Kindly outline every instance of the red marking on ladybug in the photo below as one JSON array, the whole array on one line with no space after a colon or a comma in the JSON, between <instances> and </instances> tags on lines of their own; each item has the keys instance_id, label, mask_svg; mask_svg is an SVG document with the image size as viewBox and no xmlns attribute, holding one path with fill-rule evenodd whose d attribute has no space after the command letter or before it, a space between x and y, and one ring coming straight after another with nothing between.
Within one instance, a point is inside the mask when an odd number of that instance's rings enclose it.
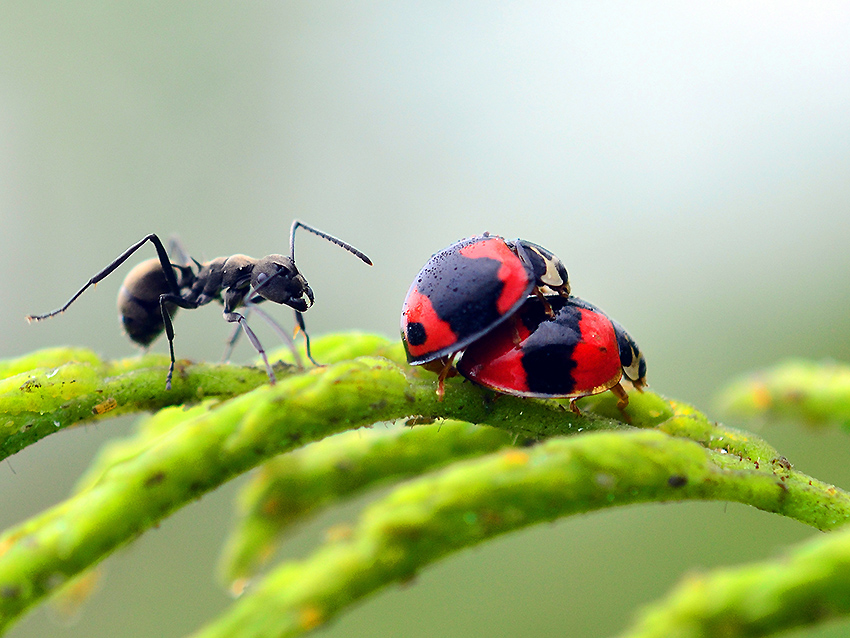
<instances>
[{"instance_id":1,"label":"red marking on ladybug","mask_svg":"<svg viewBox=\"0 0 850 638\"><path fill-rule=\"evenodd\" d=\"M593 389L589 394L594 394L608 390L612 379L619 380L622 375L622 368L613 325L608 317L600 312L581 308L578 330L580 338L574 347L572 358L576 363L571 375L576 389Z\"/></svg>"},{"instance_id":2,"label":"red marking on ladybug","mask_svg":"<svg viewBox=\"0 0 850 638\"><path fill-rule=\"evenodd\" d=\"M503 316L513 310L517 300L527 296L533 281L533 276L528 271L528 267L515 253L506 242L495 239L477 242L465 246L458 251L461 255L470 259L496 259L500 264L496 275L503 287L496 301L496 308L499 315Z\"/></svg>"},{"instance_id":3,"label":"red marking on ladybug","mask_svg":"<svg viewBox=\"0 0 850 638\"><path fill-rule=\"evenodd\" d=\"M535 244L522 240L508 241L498 236L485 234L462 240L437 253L426 263L409 289L402 311L401 332L409 363L416 365L437 361L455 354L506 320L520 308L530 294L556 293L568 298L570 291L567 272L562 262L551 252Z\"/></svg>"},{"instance_id":4,"label":"red marking on ladybug","mask_svg":"<svg viewBox=\"0 0 850 638\"><path fill-rule=\"evenodd\" d=\"M628 396L620 383L623 373L639 391L645 386L646 362L637 345L622 327L593 305L574 297L567 299L548 295L544 300L531 296L510 320L500 325L468 346L457 365L458 373L480 385L510 395L545 398L570 398L570 410L581 414L575 403L578 398L611 390L619 399L618 406L622 412L628 404ZM551 307L555 316L548 316L547 305Z\"/></svg>"},{"instance_id":5,"label":"red marking on ladybug","mask_svg":"<svg viewBox=\"0 0 850 638\"><path fill-rule=\"evenodd\" d=\"M416 317L418 321L411 323L408 327L407 333L409 346L409 350L425 352L443 351L457 343L458 339L451 326L448 322L441 319L435 310L429 297L422 294L417 290L411 290L406 301L409 314ZM429 326L428 330L423 329L425 325Z\"/></svg>"}]
</instances>

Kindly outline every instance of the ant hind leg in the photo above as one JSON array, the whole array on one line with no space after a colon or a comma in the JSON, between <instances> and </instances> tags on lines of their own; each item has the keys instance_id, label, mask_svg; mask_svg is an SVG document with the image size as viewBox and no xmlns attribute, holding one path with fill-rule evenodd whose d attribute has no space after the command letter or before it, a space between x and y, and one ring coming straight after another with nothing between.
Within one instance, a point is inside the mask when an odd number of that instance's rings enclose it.
<instances>
[{"instance_id":1,"label":"ant hind leg","mask_svg":"<svg viewBox=\"0 0 850 638\"><path fill-rule=\"evenodd\" d=\"M154 244L168 287L174 296L179 297L180 289L165 248L158 236L154 234L149 234L131 246L87 282L61 307L51 312L41 315L30 315L26 317L28 322L39 321L62 313L91 286L95 285L104 279L121 265L145 243L149 241Z\"/></svg>"}]
</instances>

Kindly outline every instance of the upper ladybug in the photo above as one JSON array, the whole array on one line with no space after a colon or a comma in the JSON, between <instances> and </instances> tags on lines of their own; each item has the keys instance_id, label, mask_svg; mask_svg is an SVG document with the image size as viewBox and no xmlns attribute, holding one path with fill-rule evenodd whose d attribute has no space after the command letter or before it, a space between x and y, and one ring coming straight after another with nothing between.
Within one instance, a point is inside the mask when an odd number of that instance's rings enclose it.
<instances>
[{"instance_id":1,"label":"upper ladybug","mask_svg":"<svg viewBox=\"0 0 850 638\"><path fill-rule=\"evenodd\" d=\"M456 353L515 313L530 294L541 295L555 293L567 298L570 293L567 271L560 259L539 245L520 239L510 241L498 236L485 233L480 236L464 239L435 254L424 266L410 287L402 309L401 332L409 363L416 365L430 362Z\"/></svg>"}]
</instances>

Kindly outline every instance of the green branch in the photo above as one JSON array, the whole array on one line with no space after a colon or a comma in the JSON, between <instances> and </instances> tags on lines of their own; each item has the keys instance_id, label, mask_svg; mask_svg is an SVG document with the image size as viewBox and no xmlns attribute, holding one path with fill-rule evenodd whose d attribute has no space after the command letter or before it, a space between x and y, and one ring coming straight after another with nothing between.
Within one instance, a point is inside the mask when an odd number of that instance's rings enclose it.
<instances>
[{"instance_id":1,"label":"green branch","mask_svg":"<svg viewBox=\"0 0 850 638\"><path fill-rule=\"evenodd\" d=\"M132 438L110 444L80 481L75 496L0 535L0 633L24 611L180 507L244 471L271 460L253 487L251 514L231 543L225 570L228 579L245 578L266 560L276 537L289 524L372 485L409 479L367 508L359 522L303 561L280 566L198 636L296 636L329 620L374 591L409 577L441 557L507 532L576 513L630 503L694 499L736 501L799 520L820 530L832 530L850 521L850 495L796 471L783 455L756 436L717 424L693 408L650 393L631 392L626 425L610 392L581 400L582 416L573 415L563 403L498 396L455 377L447 382L445 401L436 400L436 375L405 365L400 345L372 335L344 334L315 340L314 355L330 365L300 371L287 363L290 353L274 353L279 381L271 387L262 368L179 362L172 392L163 389L167 359L153 355L117 362L103 361L87 350L55 349L0 363L0 458L67 426L123 413L158 410ZM826 616L848 612L832 598L850 599L850 583L841 582L843 546L837 541L799 552L800 561L747 568L727 589L732 592L761 568L760 578L773 578L775 595L797 607L784 616L776 612L766 627L807 622L807 610L819 604ZM688 603L682 615L679 594L650 615L671 618L664 628L686 628L705 613ZM794 589L816 553L837 577L813 585L814 603ZM424 426L333 435L364 426L401 419ZM712 609L738 615L734 600L719 585ZM516 439L544 442L532 447L511 446ZM769 603L751 618L771 616Z\"/></svg>"},{"instance_id":2,"label":"green branch","mask_svg":"<svg viewBox=\"0 0 850 638\"><path fill-rule=\"evenodd\" d=\"M168 357L153 355L105 363L90 351L75 349L55 349L5 362L0 369L7 374L0 383L0 460L47 436L67 427L127 413L160 409L167 406L197 401L206 397L233 397L268 382L267 374L258 368L249 368L226 365L178 363L173 391L167 392L164 387L165 372L168 366ZM18 370L30 362L37 366L24 372ZM277 367L280 375L287 372L282 365Z\"/></svg>"},{"instance_id":3,"label":"green branch","mask_svg":"<svg viewBox=\"0 0 850 638\"><path fill-rule=\"evenodd\" d=\"M0 629L51 591L183 505L237 475L278 454L342 431L415 414L427 418L454 416L507 429L542 436L618 425L605 417L578 417L554 402L531 403L508 397L497 401L469 384L454 383L445 401L437 401L433 376L402 368L385 358L363 358L289 375L274 386L265 384L237 398L212 406L205 404L131 453L126 453L113 465L103 467L86 489L63 503L6 532L0 538ZM317 354L333 350L342 341L358 342L356 334L334 338L316 347ZM126 403L136 409L163 385L146 377L150 393L139 392L138 401ZM67 364L66 385L81 385L79 364ZM130 388L143 382L126 378L132 371L120 377ZM342 344L341 352L351 352L351 344ZM377 345L373 337L364 337L373 346ZM187 381L201 379L188 373ZM191 397L199 396L195 388L190 390ZM383 339L377 347L387 347Z\"/></svg>"},{"instance_id":4,"label":"green branch","mask_svg":"<svg viewBox=\"0 0 850 638\"><path fill-rule=\"evenodd\" d=\"M850 517L850 496L842 492L829 496L830 486L786 481L766 468L755 469L749 461L703 448L697 443L653 431L599 432L577 437L551 439L530 449L513 449L462 462L402 486L368 508L345 539L328 542L305 561L284 564L240 600L225 615L192 637L197 638L280 638L300 635L326 622L357 601L390 583L409 580L422 568L448 554L512 530L573 514L626 504L693 499L738 501L799 518L812 525L839 524ZM816 502L824 498L830 501L832 514L842 520L825 521Z\"/></svg>"},{"instance_id":5,"label":"green branch","mask_svg":"<svg viewBox=\"0 0 850 638\"><path fill-rule=\"evenodd\" d=\"M803 421L813 425L836 424L850 430L850 366L834 362L818 362L790 361L734 382L721 393L718 402L723 413L738 417L772 419L780 418Z\"/></svg>"},{"instance_id":6,"label":"green branch","mask_svg":"<svg viewBox=\"0 0 850 638\"><path fill-rule=\"evenodd\" d=\"M412 477L461 459L482 455L512 444L516 437L507 432L459 421L442 421L438 424L401 428L376 429L343 433L273 459L262 466L262 471L255 474L243 490L238 505L238 522L223 553L220 568L222 580L238 592L245 580L252 577L267 563L284 534L292 525L376 484Z\"/></svg>"},{"instance_id":7,"label":"green branch","mask_svg":"<svg viewBox=\"0 0 850 638\"><path fill-rule=\"evenodd\" d=\"M8 374L0 383L0 460L47 436L67 427L127 413L156 410L169 406L197 402L209 397L229 398L268 384L268 379L263 368L178 361L172 391L165 390L164 380L169 360L162 355L151 355L112 362L101 360L90 351L79 349L51 349L0 363L0 370ZM377 355L401 363L404 357L401 345L389 343L385 338L366 334L345 334L317 340L313 351L318 360L329 363L347 360L358 356ZM611 417L592 415L565 423L550 408L537 408L516 426L526 424L530 436L545 436L575 428L615 427L617 417L610 408L602 413ZM481 395L456 378L449 385L457 388L444 404L462 412L472 397L478 406L469 414L480 422L498 426L492 419L508 420L518 404L515 399L494 401L492 408L482 404ZM284 362L292 358L289 351L280 351L271 355L271 360L282 359L275 366L279 379L285 380L288 375L301 376L291 364ZM434 388L433 374L407 369L407 373L417 380L419 389ZM443 410L432 408L434 417L442 416ZM27 365L36 366L25 373L20 370ZM535 422L535 416L544 416L540 423ZM412 409L400 415L414 414Z\"/></svg>"},{"instance_id":8,"label":"green branch","mask_svg":"<svg viewBox=\"0 0 850 638\"><path fill-rule=\"evenodd\" d=\"M785 557L741 567L717 570L707 574L691 574L666 599L646 610L632 629L623 634L621 638L701 638L705 636L744 636L753 638L788 632L792 629L822 623L850 613L850 531L844 530L800 545Z\"/></svg>"},{"instance_id":9,"label":"green branch","mask_svg":"<svg viewBox=\"0 0 850 638\"><path fill-rule=\"evenodd\" d=\"M239 505L239 524L232 533L221 562L221 577L239 593L245 581L269 561L277 544L291 525L379 482L410 477L453 461L490 452L511 442L506 433L461 422L442 421L436 425L404 429L376 430L339 435L272 460L244 488ZM791 471L790 463L763 440L748 433L712 423L703 415L686 404L672 402L664 407L667 418L657 428L674 436L691 439L732 459L729 469L737 469L745 459L748 467L759 469L764 465L798 490L810 490L811 477ZM786 514L805 521L820 529L835 527L835 515L828 502L818 498L785 502ZM790 513L795 507L820 508L819 512ZM759 503L759 490L753 490L749 503ZM758 507L772 512L770 498ZM822 495L831 487L819 484L816 490ZM722 455L716 462L723 465L726 460ZM762 479L751 479L754 486Z\"/></svg>"}]
</instances>

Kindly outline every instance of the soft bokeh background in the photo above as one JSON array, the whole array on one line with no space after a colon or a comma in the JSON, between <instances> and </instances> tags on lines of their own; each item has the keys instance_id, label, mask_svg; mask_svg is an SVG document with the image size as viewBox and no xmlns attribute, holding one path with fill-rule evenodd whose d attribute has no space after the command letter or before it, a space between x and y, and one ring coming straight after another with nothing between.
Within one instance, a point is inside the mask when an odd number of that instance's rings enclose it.
<instances>
[{"instance_id":1,"label":"soft bokeh background","mask_svg":"<svg viewBox=\"0 0 850 638\"><path fill-rule=\"evenodd\" d=\"M53 309L128 245L150 232L179 235L195 257L286 252L291 219L300 218L356 244L374 259L374 269L309 234L298 239L298 262L318 296L306 319L313 334L354 328L396 335L399 308L410 281L429 255L463 236L488 231L541 243L565 259L577 294L599 305L626 326L647 354L652 389L711 410L711 395L732 376L793 356L850 360L850 6L847 2L569 3L523 2L371 3L242 2L48 3L2 2L0 9L0 358L59 343L90 346L112 358L134 353L117 324L114 301L125 268L79 300L62 318L28 327L22 316ZM730 503L628 507L527 530L450 558L425 571L411 584L381 592L321 633L325 636L605 636L623 628L635 609L661 595L687 570L764 558L817 533L796 523ZM211 576L237 485L229 485L173 517L109 560L104 588L69 628L59 627L43 608L29 615L9 636L181 636L229 604ZM52 436L0 465L0 522L5 527L61 499L104 440L127 433L133 419L121 419ZM815 433L786 423L762 431L798 468L848 488L850 441L837 432ZM214 306L177 318L177 356L217 359L230 330ZM302 556L330 522L357 515L348 507L303 530L285 549L286 556ZM846 635L848 623L798 635ZM255 321L261 339L274 345L276 337ZM251 348L243 342L235 359L252 360Z\"/></svg>"}]
</instances>

